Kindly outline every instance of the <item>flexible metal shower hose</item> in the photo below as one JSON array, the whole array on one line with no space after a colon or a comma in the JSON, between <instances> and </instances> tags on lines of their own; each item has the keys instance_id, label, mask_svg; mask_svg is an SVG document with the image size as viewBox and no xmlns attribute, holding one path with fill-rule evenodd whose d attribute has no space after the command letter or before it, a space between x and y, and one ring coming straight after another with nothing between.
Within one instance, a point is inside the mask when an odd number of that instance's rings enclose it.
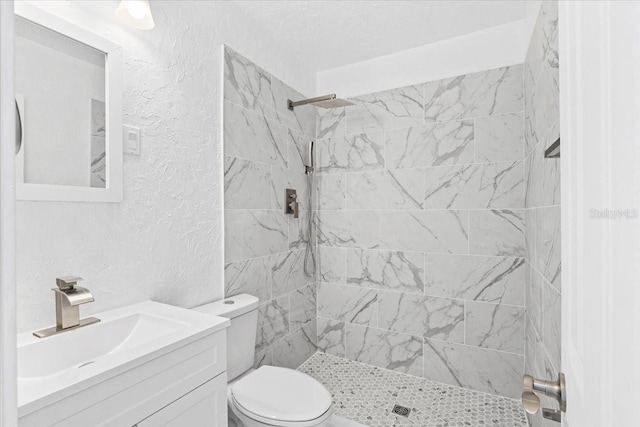
<instances>
[{"instance_id":1,"label":"flexible metal shower hose","mask_svg":"<svg viewBox=\"0 0 640 427\"><path fill-rule=\"evenodd\" d=\"M313 172L307 172L307 181L308 203L308 217L306 241L306 246L304 262L304 271L307 276L310 277L314 276L316 271L316 263L315 256L312 245L312 234L313 216L312 195Z\"/></svg>"}]
</instances>

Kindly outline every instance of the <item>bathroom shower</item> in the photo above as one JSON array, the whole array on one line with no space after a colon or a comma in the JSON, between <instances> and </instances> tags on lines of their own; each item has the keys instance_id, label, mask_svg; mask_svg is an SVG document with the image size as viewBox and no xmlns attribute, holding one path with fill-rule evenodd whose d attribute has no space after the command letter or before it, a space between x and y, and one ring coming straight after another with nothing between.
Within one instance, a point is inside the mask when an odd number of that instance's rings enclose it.
<instances>
[{"instance_id":1,"label":"bathroom shower","mask_svg":"<svg viewBox=\"0 0 640 427\"><path fill-rule=\"evenodd\" d=\"M287 100L287 105L289 110L294 111L295 106L296 107L310 104L317 107L328 109L350 106L354 104L346 99L337 98L336 94L331 94L329 95L321 96L298 101Z\"/></svg>"},{"instance_id":2,"label":"bathroom shower","mask_svg":"<svg viewBox=\"0 0 640 427\"><path fill-rule=\"evenodd\" d=\"M304 262L304 272L309 277L313 276L316 271L316 262L312 244L312 235L313 217L312 200L314 161L314 141L310 140L308 148L308 163L305 167L305 173L307 176L307 182L308 204L306 248ZM294 111L294 108L305 105L310 105L325 109L337 108L350 106L355 104L347 100L338 98L335 93L328 95L297 101L287 100L287 106L289 110Z\"/></svg>"},{"instance_id":3,"label":"bathroom shower","mask_svg":"<svg viewBox=\"0 0 640 427\"><path fill-rule=\"evenodd\" d=\"M313 213L312 202L313 179L314 163L314 141L310 139L308 149L308 156L309 164L305 166L305 173L307 177L308 210L307 221L307 229L304 265L304 271L307 276L310 277L314 275L316 271L316 264L315 255L313 251L312 240Z\"/></svg>"}]
</instances>

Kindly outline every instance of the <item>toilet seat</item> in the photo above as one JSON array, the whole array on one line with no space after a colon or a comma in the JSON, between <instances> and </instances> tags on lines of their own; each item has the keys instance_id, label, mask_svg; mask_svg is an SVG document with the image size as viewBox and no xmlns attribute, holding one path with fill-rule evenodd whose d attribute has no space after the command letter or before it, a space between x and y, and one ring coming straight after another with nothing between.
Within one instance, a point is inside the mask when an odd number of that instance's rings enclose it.
<instances>
[{"instance_id":1,"label":"toilet seat","mask_svg":"<svg viewBox=\"0 0 640 427\"><path fill-rule=\"evenodd\" d=\"M264 366L241 378L230 387L230 397L235 408L245 416L267 425L280 426L295 426L300 427L318 425L332 414L331 408L332 404L331 396L324 386L308 375L291 369L268 366Z\"/></svg>"}]
</instances>

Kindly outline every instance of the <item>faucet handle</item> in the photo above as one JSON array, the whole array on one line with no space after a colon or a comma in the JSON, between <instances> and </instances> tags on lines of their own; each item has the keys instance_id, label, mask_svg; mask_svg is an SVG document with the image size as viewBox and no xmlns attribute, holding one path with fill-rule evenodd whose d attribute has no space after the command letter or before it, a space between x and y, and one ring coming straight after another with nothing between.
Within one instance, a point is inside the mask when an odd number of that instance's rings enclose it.
<instances>
[{"instance_id":1,"label":"faucet handle","mask_svg":"<svg viewBox=\"0 0 640 427\"><path fill-rule=\"evenodd\" d=\"M72 290L78 282L84 280L80 277L74 276L67 276L63 277L60 277L56 278L56 283L60 290L64 291L65 290Z\"/></svg>"}]
</instances>

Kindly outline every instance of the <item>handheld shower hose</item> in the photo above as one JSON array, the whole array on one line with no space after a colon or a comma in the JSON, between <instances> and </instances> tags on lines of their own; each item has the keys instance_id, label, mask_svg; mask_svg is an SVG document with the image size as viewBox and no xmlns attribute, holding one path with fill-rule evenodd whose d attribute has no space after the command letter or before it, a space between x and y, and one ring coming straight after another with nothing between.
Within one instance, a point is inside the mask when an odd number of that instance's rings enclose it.
<instances>
[{"instance_id":1,"label":"handheld shower hose","mask_svg":"<svg viewBox=\"0 0 640 427\"><path fill-rule=\"evenodd\" d=\"M312 200L314 161L314 142L310 140L309 147L309 166L305 166L305 173L307 176L307 183L308 203L307 228L306 243L304 263L304 272L309 278L316 274L316 262L312 244L313 211Z\"/></svg>"}]
</instances>

